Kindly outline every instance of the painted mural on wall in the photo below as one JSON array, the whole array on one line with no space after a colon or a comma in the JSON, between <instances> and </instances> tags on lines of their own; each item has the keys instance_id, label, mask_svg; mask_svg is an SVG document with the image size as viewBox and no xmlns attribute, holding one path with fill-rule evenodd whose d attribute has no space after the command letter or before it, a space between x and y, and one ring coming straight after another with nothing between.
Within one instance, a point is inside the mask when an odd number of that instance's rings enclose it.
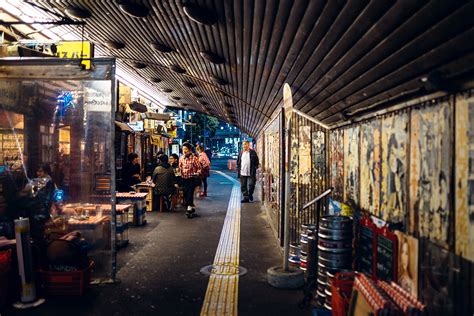
<instances>
[{"instance_id":1,"label":"painted mural on wall","mask_svg":"<svg viewBox=\"0 0 474 316\"><path fill-rule=\"evenodd\" d=\"M455 123L456 129L456 142L455 185L456 190L455 199L456 214L455 218L456 228L456 244L455 246L457 254L469 260L474 261L474 166L474 96L461 95L456 98L456 118Z\"/></svg>"},{"instance_id":2,"label":"painted mural on wall","mask_svg":"<svg viewBox=\"0 0 474 316\"><path fill-rule=\"evenodd\" d=\"M359 126L355 126L345 129L344 136L344 201L350 204L352 203L359 204L359 134L360 130Z\"/></svg>"},{"instance_id":3,"label":"painted mural on wall","mask_svg":"<svg viewBox=\"0 0 474 316\"><path fill-rule=\"evenodd\" d=\"M450 179L452 150L451 129L451 111L449 102L442 102L438 104L411 112L410 159L410 227L413 232L416 228L421 237L428 237L433 241L444 247L448 246L450 207Z\"/></svg>"},{"instance_id":4,"label":"painted mural on wall","mask_svg":"<svg viewBox=\"0 0 474 316\"><path fill-rule=\"evenodd\" d=\"M299 166L298 170L299 174L299 183L305 185L309 185L311 182L311 126L299 126L299 137L298 152Z\"/></svg>"},{"instance_id":5,"label":"painted mural on wall","mask_svg":"<svg viewBox=\"0 0 474 316\"><path fill-rule=\"evenodd\" d=\"M374 120L361 125L360 170L360 204L361 208L375 214L379 214L380 194L380 138L381 120Z\"/></svg>"},{"instance_id":6,"label":"painted mural on wall","mask_svg":"<svg viewBox=\"0 0 474 316\"><path fill-rule=\"evenodd\" d=\"M329 154L330 158L330 177L331 185L334 189L333 194L334 199L338 200L342 200L343 196L344 188L344 132L342 129L340 130L331 131L329 136L330 140L329 142L330 144L329 148L330 152Z\"/></svg>"},{"instance_id":7,"label":"painted mural on wall","mask_svg":"<svg viewBox=\"0 0 474 316\"><path fill-rule=\"evenodd\" d=\"M386 221L395 222L403 222L407 214L407 204L406 206L407 196L408 162L408 113L402 113L401 114L386 116L382 121L381 150L381 205L380 210L377 215Z\"/></svg>"},{"instance_id":8,"label":"painted mural on wall","mask_svg":"<svg viewBox=\"0 0 474 316\"><path fill-rule=\"evenodd\" d=\"M315 192L320 192L324 190L326 185L325 180L326 166L326 156L325 149L326 151L325 138L325 133L322 131L313 131L312 136L312 144L313 178L314 188Z\"/></svg>"}]
</instances>

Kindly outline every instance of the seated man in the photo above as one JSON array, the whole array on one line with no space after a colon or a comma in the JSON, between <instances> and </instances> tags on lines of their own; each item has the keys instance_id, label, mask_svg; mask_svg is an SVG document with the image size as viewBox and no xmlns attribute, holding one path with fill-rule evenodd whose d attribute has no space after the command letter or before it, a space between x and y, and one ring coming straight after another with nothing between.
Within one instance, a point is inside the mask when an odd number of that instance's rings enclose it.
<instances>
[{"instance_id":1,"label":"seated man","mask_svg":"<svg viewBox=\"0 0 474 316\"><path fill-rule=\"evenodd\" d=\"M160 161L158 165L154 170L152 178L155 185L154 192L157 198L156 201L158 201L161 196L163 200L163 208L169 211L171 207L171 196L175 191L176 177L173 169L168 162L168 155L161 155L159 158Z\"/></svg>"}]
</instances>

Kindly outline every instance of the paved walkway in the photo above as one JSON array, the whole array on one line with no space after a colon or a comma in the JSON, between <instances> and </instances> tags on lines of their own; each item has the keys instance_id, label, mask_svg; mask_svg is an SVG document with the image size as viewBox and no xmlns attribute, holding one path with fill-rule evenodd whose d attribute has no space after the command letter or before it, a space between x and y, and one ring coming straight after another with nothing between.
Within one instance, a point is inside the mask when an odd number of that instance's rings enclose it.
<instances>
[{"instance_id":1,"label":"paved walkway","mask_svg":"<svg viewBox=\"0 0 474 316\"><path fill-rule=\"evenodd\" d=\"M210 277L200 273L200 268L213 263L228 208L233 182L224 176L214 173L209 180L209 196L198 201L197 212L199 217L187 219L182 208L173 213L147 213L148 226L130 229L130 246L119 251L118 256L119 265L118 278L122 281L114 285L92 287L88 294L81 298L48 299L44 305L34 310L24 311L9 311L8 315L128 315L200 315ZM240 236L240 265L248 269L248 274L239 278L238 289L238 315L309 315L308 311L300 311L296 305L302 298L302 291L285 291L272 288L266 284L266 269L271 266L281 264L281 255L259 202L241 205Z\"/></svg>"}]
</instances>

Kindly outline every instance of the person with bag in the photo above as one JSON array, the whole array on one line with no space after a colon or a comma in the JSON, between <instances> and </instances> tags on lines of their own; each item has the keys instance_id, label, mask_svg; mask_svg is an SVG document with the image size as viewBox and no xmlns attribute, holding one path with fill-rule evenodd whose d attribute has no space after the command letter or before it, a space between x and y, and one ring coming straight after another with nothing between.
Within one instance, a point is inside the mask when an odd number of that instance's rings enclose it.
<instances>
[{"instance_id":1,"label":"person with bag","mask_svg":"<svg viewBox=\"0 0 474 316\"><path fill-rule=\"evenodd\" d=\"M155 185L154 189L154 193L157 198L156 201L160 201L159 200L161 196L163 208L167 211L171 211L171 196L175 191L176 178L174 171L172 167L168 162L168 156L163 154L159 156L159 162L153 173L152 178Z\"/></svg>"},{"instance_id":2,"label":"person with bag","mask_svg":"<svg viewBox=\"0 0 474 316\"><path fill-rule=\"evenodd\" d=\"M202 145L196 145L196 150L198 154L198 159L201 166L201 174L200 174L202 185L202 189L203 189L200 193L200 197L207 197L207 187L208 189L207 179L210 175L210 161Z\"/></svg>"},{"instance_id":3,"label":"person with bag","mask_svg":"<svg viewBox=\"0 0 474 316\"><path fill-rule=\"evenodd\" d=\"M183 154L180 158L179 163L179 168L181 172L181 183L183 192L184 200L184 205L187 209L186 210L186 214L190 219L195 212L194 197L194 191L197 185L198 187L200 181L201 167L199 160L193 153L192 149L192 145L188 143L183 143Z\"/></svg>"}]
</instances>

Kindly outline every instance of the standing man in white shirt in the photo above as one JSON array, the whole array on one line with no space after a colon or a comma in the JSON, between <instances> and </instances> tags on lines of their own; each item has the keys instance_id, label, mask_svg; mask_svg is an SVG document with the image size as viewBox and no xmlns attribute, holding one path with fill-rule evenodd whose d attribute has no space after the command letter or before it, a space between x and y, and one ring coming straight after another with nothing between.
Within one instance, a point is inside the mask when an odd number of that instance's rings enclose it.
<instances>
[{"instance_id":1,"label":"standing man in white shirt","mask_svg":"<svg viewBox=\"0 0 474 316\"><path fill-rule=\"evenodd\" d=\"M240 180L241 186L241 191L243 196L242 203L246 203L253 200L253 195L255 187L256 179L256 171L259 165L259 160L257 155L255 151L251 149L248 141L243 141L243 149L239 156L237 163L238 176Z\"/></svg>"}]
</instances>

